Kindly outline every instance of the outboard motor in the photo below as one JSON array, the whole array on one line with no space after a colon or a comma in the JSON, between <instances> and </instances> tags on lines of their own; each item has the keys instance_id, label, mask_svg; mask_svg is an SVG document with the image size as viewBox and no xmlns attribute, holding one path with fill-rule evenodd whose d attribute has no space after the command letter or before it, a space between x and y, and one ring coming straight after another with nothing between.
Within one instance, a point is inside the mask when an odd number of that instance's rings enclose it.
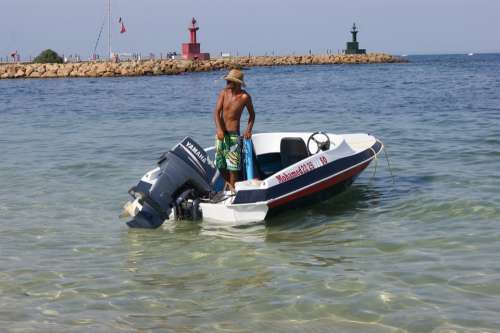
<instances>
[{"instance_id":1,"label":"outboard motor","mask_svg":"<svg viewBox=\"0 0 500 333\"><path fill-rule=\"evenodd\" d=\"M204 149L188 136L184 140L162 155L157 163L158 167L148 172L137 185L130 189L129 193L135 200L126 204L124 209L134 218L126 224L132 228L157 228L169 217L172 211L177 218L185 217L195 219L202 217L198 206L200 197L207 196L211 192L219 173L208 157Z\"/></svg>"}]
</instances>

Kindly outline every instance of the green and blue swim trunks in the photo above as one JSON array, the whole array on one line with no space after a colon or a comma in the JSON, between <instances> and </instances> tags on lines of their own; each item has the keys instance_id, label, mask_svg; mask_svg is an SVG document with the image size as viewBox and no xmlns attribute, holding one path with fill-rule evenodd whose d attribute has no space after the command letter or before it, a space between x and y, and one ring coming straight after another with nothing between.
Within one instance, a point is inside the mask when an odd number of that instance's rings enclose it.
<instances>
[{"instance_id":1,"label":"green and blue swim trunks","mask_svg":"<svg viewBox=\"0 0 500 333\"><path fill-rule=\"evenodd\" d=\"M223 140L216 139L215 147L216 151L215 157L216 167L219 169L226 169L230 171L239 171L241 167L241 155L242 141L238 132L225 132Z\"/></svg>"}]
</instances>

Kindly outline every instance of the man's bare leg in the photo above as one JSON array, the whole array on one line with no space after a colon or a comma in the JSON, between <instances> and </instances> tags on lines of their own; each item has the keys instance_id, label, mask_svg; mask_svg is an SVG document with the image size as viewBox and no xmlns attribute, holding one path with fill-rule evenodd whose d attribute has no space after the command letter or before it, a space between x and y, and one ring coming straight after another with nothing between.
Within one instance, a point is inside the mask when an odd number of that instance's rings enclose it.
<instances>
[{"instance_id":1,"label":"man's bare leg","mask_svg":"<svg viewBox=\"0 0 500 333\"><path fill-rule=\"evenodd\" d=\"M221 169L223 170L219 170L221 174L221 175L225 182L223 191L227 190L225 189L228 188L229 188L229 190L234 192L234 186L235 180L232 180L232 171L229 171L225 169Z\"/></svg>"},{"instance_id":2,"label":"man's bare leg","mask_svg":"<svg viewBox=\"0 0 500 333\"><path fill-rule=\"evenodd\" d=\"M229 183L231 190L231 191L235 192L235 182L237 181L238 177L238 172L236 171L229 171Z\"/></svg>"},{"instance_id":3,"label":"man's bare leg","mask_svg":"<svg viewBox=\"0 0 500 333\"><path fill-rule=\"evenodd\" d=\"M224 180L224 186L223 191L225 191L227 187L230 187L230 172L228 170L224 169L219 169L220 172L222 177Z\"/></svg>"},{"instance_id":4,"label":"man's bare leg","mask_svg":"<svg viewBox=\"0 0 500 333\"><path fill-rule=\"evenodd\" d=\"M220 172L222 177L227 184L229 182L229 178L228 171L225 169L219 169L219 173Z\"/></svg>"}]
</instances>

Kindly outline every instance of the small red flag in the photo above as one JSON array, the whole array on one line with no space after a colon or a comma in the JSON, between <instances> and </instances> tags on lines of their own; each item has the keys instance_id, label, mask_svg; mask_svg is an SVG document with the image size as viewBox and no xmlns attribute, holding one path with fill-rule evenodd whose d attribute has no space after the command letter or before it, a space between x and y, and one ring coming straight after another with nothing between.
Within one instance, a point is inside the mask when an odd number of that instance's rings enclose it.
<instances>
[{"instance_id":1,"label":"small red flag","mask_svg":"<svg viewBox=\"0 0 500 333\"><path fill-rule=\"evenodd\" d=\"M119 18L120 28L120 33L122 34L126 32L126 29L123 21L121 17Z\"/></svg>"}]
</instances>

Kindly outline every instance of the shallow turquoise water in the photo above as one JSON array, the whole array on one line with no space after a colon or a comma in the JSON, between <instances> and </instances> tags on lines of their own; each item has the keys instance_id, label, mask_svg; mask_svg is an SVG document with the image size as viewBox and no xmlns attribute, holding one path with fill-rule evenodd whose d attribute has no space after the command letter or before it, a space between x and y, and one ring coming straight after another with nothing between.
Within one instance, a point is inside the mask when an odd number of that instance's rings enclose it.
<instances>
[{"instance_id":1,"label":"shallow turquoise water","mask_svg":"<svg viewBox=\"0 0 500 333\"><path fill-rule=\"evenodd\" d=\"M248 90L252 94L257 114L256 131L293 131L368 132L380 138L387 147L395 179L394 185L384 157L367 169L350 190L324 204L281 214L264 225L225 229L184 222L168 225L158 230L129 230L117 217L128 197L127 190L155 163L157 156L188 134L205 146L213 144L212 112L218 90L223 86L220 72L157 77L95 79L0 81L0 311L0 332L198 332L217 331L244 332L500 332L500 100L500 55L414 56L409 64L320 66L256 68L247 71Z\"/></svg>"}]
</instances>

